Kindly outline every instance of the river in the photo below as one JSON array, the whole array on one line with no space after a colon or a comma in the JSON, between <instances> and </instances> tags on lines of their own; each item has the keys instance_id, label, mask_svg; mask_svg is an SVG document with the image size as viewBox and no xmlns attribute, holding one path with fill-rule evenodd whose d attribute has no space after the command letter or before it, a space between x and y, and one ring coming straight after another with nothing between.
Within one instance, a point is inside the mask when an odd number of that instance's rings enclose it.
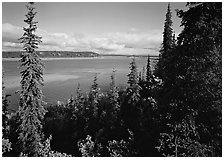
<instances>
[{"instance_id":1,"label":"river","mask_svg":"<svg viewBox=\"0 0 224 159\"><path fill-rule=\"evenodd\" d=\"M104 57L90 58L84 58L62 59L44 59L45 69L43 78L45 83L43 87L44 99L48 104L55 104L59 101L66 102L70 97L75 95L76 89L79 83L82 90L85 93L89 91L95 75L97 73L99 87L100 87L102 91L106 91L108 89L110 81L110 76L114 68L116 71L115 77L117 86L118 86L123 88L127 86L127 76L130 71L129 69L131 58L126 57L122 56L102 56ZM4 78L3 78L6 89L6 93L12 95L9 98L10 102L9 109L12 110L17 110L18 108L19 94L14 92L20 89L20 73L21 69L19 68L20 62L13 60L8 59L2 61L4 73ZM136 62L138 69L138 71L142 71L143 66L146 66L147 58L145 57L136 57Z\"/></svg>"}]
</instances>

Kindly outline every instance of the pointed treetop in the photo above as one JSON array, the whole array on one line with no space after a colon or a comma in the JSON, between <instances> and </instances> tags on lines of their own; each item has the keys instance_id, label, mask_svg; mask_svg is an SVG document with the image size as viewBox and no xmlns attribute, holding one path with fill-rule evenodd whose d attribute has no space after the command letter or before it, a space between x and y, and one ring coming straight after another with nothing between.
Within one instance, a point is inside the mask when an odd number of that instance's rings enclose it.
<instances>
[{"instance_id":1,"label":"pointed treetop","mask_svg":"<svg viewBox=\"0 0 224 159\"><path fill-rule=\"evenodd\" d=\"M143 66L142 71L142 76L141 78L144 82L145 80L145 66Z\"/></svg>"},{"instance_id":2,"label":"pointed treetop","mask_svg":"<svg viewBox=\"0 0 224 159\"><path fill-rule=\"evenodd\" d=\"M92 90L97 90L98 88L97 77L97 73L95 73L94 80L93 81L93 85L91 87Z\"/></svg>"},{"instance_id":3,"label":"pointed treetop","mask_svg":"<svg viewBox=\"0 0 224 159\"><path fill-rule=\"evenodd\" d=\"M81 93L80 83L79 82L77 88L76 93L79 94Z\"/></svg>"},{"instance_id":4,"label":"pointed treetop","mask_svg":"<svg viewBox=\"0 0 224 159\"><path fill-rule=\"evenodd\" d=\"M172 12L171 11L171 7L169 2L168 5L167 9L166 18L167 16L171 17Z\"/></svg>"},{"instance_id":5,"label":"pointed treetop","mask_svg":"<svg viewBox=\"0 0 224 159\"><path fill-rule=\"evenodd\" d=\"M148 54L147 62L146 75L146 81L149 81L151 77L152 73L151 68L151 64L150 57Z\"/></svg>"},{"instance_id":6,"label":"pointed treetop","mask_svg":"<svg viewBox=\"0 0 224 159\"><path fill-rule=\"evenodd\" d=\"M116 70L114 68L111 75L111 82L110 87L112 90L115 86L115 74Z\"/></svg>"},{"instance_id":7,"label":"pointed treetop","mask_svg":"<svg viewBox=\"0 0 224 159\"><path fill-rule=\"evenodd\" d=\"M168 3L168 6L166 16L164 27L163 38L162 48L160 52L163 54L163 53L165 54L170 50L172 49L173 45L173 34L172 23L173 23L171 18L172 18L171 8L170 7L170 3Z\"/></svg>"},{"instance_id":8,"label":"pointed treetop","mask_svg":"<svg viewBox=\"0 0 224 159\"><path fill-rule=\"evenodd\" d=\"M137 85L138 81L138 77L137 68L135 60L135 58L132 58L132 60L130 64L130 73L128 75L129 79L128 77L128 83L131 89L132 88L133 88Z\"/></svg>"},{"instance_id":9,"label":"pointed treetop","mask_svg":"<svg viewBox=\"0 0 224 159\"><path fill-rule=\"evenodd\" d=\"M20 73L21 75L21 83L20 81L21 87L20 96L19 111L19 115L21 122L18 129L19 137L19 143L21 143L22 153L26 154L29 156L38 156L39 152L41 148L41 143L43 135L42 134L42 128L43 126L41 122L44 118L46 111L44 107L46 103L45 103L43 99L44 97L41 88L43 84L43 69L44 65L38 55L35 51L38 47L38 45L41 41L41 37L34 34L37 28L36 23L33 19L34 19L36 12L34 12L34 8L33 3L28 3L27 7L28 13L24 16L26 16L24 21L28 26L23 28L24 32L23 36L19 40L23 45L23 49L27 52L23 52L20 59L21 65L20 65L22 69Z\"/></svg>"}]
</instances>

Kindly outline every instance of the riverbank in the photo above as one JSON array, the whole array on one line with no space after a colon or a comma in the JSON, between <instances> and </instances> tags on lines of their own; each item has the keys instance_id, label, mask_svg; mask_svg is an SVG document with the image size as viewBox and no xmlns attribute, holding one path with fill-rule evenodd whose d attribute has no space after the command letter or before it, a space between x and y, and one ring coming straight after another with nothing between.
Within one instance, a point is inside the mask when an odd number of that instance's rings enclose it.
<instances>
[{"instance_id":1,"label":"riverbank","mask_svg":"<svg viewBox=\"0 0 224 159\"><path fill-rule=\"evenodd\" d=\"M44 61L57 60L76 60L91 59L103 59L105 58L101 56L99 57L71 57L73 58L68 57L54 58L42 58L40 59ZM18 61L22 58L2 58L2 61Z\"/></svg>"}]
</instances>

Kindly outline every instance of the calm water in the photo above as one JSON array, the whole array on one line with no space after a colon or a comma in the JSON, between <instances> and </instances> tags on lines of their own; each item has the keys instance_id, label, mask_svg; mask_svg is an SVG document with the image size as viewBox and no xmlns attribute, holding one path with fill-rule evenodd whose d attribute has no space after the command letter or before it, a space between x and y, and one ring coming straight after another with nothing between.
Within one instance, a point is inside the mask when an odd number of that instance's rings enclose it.
<instances>
[{"instance_id":1,"label":"calm water","mask_svg":"<svg viewBox=\"0 0 224 159\"><path fill-rule=\"evenodd\" d=\"M44 100L49 104L54 104L58 101L62 101L64 102L73 95L75 95L76 89L80 82L81 88L84 93L89 91L94 77L97 72L98 76L98 82L100 87L103 92L109 87L110 77L113 67L116 71L116 84L120 87L127 87L127 75L130 71L129 68L129 64L131 61L131 59L126 57L101 57L103 58L83 59L66 59L48 60L44 60L45 65L44 78L45 84L43 88L43 92L45 96ZM20 89L20 77L19 73L20 71L19 67L20 63L17 61L3 61L3 66L5 74L4 78L7 94L11 94L10 100L10 104L9 108L15 111L18 107L18 103L19 95L14 92ZM145 66L147 58L141 57L136 59L138 70L142 71L143 66Z\"/></svg>"}]
</instances>

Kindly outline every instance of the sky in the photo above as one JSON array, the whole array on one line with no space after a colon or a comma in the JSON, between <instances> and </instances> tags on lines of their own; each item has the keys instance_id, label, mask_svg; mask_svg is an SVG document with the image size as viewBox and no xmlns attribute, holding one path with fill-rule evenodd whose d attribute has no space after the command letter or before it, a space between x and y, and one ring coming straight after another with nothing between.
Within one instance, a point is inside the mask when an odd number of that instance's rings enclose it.
<instances>
[{"instance_id":1,"label":"sky","mask_svg":"<svg viewBox=\"0 0 224 159\"><path fill-rule=\"evenodd\" d=\"M36 12L35 21L38 21L36 34L42 37L42 42L39 46L38 50L55 51L93 51L102 54L118 54L131 55L144 54L157 55L162 43L162 36L167 8L168 2L39 2L35 3ZM18 40L24 32L22 28L27 26L24 21L27 10L24 2L2 2L2 51L17 51L22 50L22 45ZM173 29L178 36L182 29L180 26L181 19L176 16L175 9L186 9L184 2L176 2L174 3L170 3L172 12Z\"/></svg>"}]
</instances>

